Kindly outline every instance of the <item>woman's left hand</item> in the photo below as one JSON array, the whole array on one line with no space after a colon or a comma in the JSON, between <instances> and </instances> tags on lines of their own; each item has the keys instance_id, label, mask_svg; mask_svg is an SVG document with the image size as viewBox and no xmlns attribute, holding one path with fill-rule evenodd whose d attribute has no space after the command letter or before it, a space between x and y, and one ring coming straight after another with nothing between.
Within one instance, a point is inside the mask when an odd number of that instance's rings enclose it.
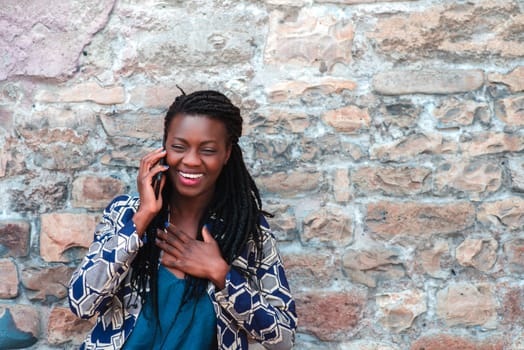
<instances>
[{"instance_id":1,"label":"woman's left hand","mask_svg":"<svg viewBox=\"0 0 524 350\"><path fill-rule=\"evenodd\" d=\"M202 232L203 241L196 240L182 231L176 229L175 225L169 224L165 231L158 230L157 235L159 239L156 244L164 253L162 260L162 264L169 268L173 268L196 277L209 279L219 289L225 288L225 277L229 270L229 266L223 258L222 258L218 244L204 225Z\"/></svg>"}]
</instances>

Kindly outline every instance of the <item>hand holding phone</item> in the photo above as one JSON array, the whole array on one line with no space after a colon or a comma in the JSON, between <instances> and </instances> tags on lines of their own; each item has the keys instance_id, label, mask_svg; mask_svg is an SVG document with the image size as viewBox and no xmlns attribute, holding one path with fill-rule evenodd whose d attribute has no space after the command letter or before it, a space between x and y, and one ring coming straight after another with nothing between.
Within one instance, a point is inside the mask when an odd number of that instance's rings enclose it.
<instances>
[{"instance_id":1,"label":"hand holding phone","mask_svg":"<svg viewBox=\"0 0 524 350\"><path fill-rule=\"evenodd\" d=\"M160 187L161 179L163 175L163 171L157 173L153 179L152 187L154 188L155 198L158 199L160 192ZM160 165L164 165L166 164L165 157L164 157L160 159L159 163Z\"/></svg>"}]
</instances>

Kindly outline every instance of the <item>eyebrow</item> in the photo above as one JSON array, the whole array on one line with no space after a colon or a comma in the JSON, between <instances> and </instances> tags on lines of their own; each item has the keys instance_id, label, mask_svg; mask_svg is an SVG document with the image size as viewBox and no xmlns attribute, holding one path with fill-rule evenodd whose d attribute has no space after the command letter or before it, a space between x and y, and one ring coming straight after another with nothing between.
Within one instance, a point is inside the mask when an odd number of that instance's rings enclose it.
<instances>
[{"instance_id":1,"label":"eyebrow","mask_svg":"<svg viewBox=\"0 0 524 350\"><path fill-rule=\"evenodd\" d=\"M181 137L174 137L170 140L173 141L181 141L179 142L190 143L187 140ZM219 141L215 140L206 140L202 142L199 144L201 145L213 143L219 143Z\"/></svg>"}]
</instances>

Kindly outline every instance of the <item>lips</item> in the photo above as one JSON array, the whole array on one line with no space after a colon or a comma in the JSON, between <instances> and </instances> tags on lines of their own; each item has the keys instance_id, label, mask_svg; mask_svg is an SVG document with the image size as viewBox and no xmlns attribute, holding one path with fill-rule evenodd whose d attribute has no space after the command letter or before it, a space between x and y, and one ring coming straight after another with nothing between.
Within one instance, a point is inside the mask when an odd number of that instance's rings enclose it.
<instances>
[{"instance_id":1,"label":"lips","mask_svg":"<svg viewBox=\"0 0 524 350\"><path fill-rule=\"evenodd\" d=\"M191 187L198 186L200 185L204 175L203 173L191 173L180 171L178 171L178 183L182 186L187 186Z\"/></svg>"},{"instance_id":2,"label":"lips","mask_svg":"<svg viewBox=\"0 0 524 350\"><path fill-rule=\"evenodd\" d=\"M184 178L192 180L196 180L201 178L202 176L203 178L203 173L188 173L180 171L178 173Z\"/></svg>"}]
</instances>

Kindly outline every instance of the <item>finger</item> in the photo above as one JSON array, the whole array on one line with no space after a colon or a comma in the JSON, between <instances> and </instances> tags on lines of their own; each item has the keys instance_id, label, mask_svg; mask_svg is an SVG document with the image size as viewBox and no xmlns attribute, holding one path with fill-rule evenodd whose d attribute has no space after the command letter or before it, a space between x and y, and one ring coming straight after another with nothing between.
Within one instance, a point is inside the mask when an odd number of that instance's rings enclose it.
<instances>
[{"instance_id":1,"label":"finger","mask_svg":"<svg viewBox=\"0 0 524 350\"><path fill-rule=\"evenodd\" d=\"M184 247L183 246L184 244L179 240L177 236L168 233L162 230L157 230L157 237L168 245L174 248L178 254L182 253Z\"/></svg>"},{"instance_id":2,"label":"finger","mask_svg":"<svg viewBox=\"0 0 524 350\"><path fill-rule=\"evenodd\" d=\"M150 170L151 182L156 191L157 189L159 194L163 188L165 181L165 176L163 176L163 173L169 169L168 165L157 164L156 166L155 166Z\"/></svg>"},{"instance_id":3,"label":"finger","mask_svg":"<svg viewBox=\"0 0 524 350\"><path fill-rule=\"evenodd\" d=\"M182 230L178 230L173 224L169 223L169 224L166 228L169 234L173 235L174 236L178 239L184 243L186 243L192 240L192 238L183 231Z\"/></svg>"},{"instance_id":4,"label":"finger","mask_svg":"<svg viewBox=\"0 0 524 350\"><path fill-rule=\"evenodd\" d=\"M155 243L157 247L158 247L165 252L170 255L178 259L181 255L180 251L174 246L165 240L161 239L156 239Z\"/></svg>"},{"instance_id":5,"label":"finger","mask_svg":"<svg viewBox=\"0 0 524 350\"><path fill-rule=\"evenodd\" d=\"M164 148L159 148L145 155L141 160L140 165L140 169L138 169L144 172L149 172L153 166L154 164L158 163L161 158L164 157L166 152Z\"/></svg>"},{"instance_id":6,"label":"finger","mask_svg":"<svg viewBox=\"0 0 524 350\"><path fill-rule=\"evenodd\" d=\"M142 183L142 187L143 186L151 185L153 181L154 176L157 176L158 173L163 170L167 170L167 168L162 166L154 167L155 163L158 163L158 159L161 159L163 153L165 154L163 150L162 153L157 154L155 158L151 158L151 154L150 154L143 158L140 163L137 176L137 180L138 184ZM150 170L154 170L153 172Z\"/></svg>"},{"instance_id":7,"label":"finger","mask_svg":"<svg viewBox=\"0 0 524 350\"><path fill-rule=\"evenodd\" d=\"M202 229L202 234L203 240L206 244L207 243L215 242L215 240L211 234L207 226L208 225L204 225Z\"/></svg>"},{"instance_id":8,"label":"finger","mask_svg":"<svg viewBox=\"0 0 524 350\"><path fill-rule=\"evenodd\" d=\"M176 259L164 259L162 262L163 265L167 267L176 268L178 264L178 260Z\"/></svg>"},{"instance_id":9,"label":"finger","mask_svg":"<svg viewBox=\"0 0 524 350\"><path fill-rule=\"evenodd\" d=\"M159 156L165 152L164 148L159 148L157 149L152 151L148 153L141 158L141 163L144 164L151 163L152 160L159 157Z\"/></svg>"},{"instance_id":10,"label":"finger","mask_svg":"<svg viewBox=\"0 0 524 350\"><path fill-rule=\"evenodd\" d=\"M174 234L176 232L177 228L175 225L170 222L167 222L166 220L165 226L165 230L169 233Z\"/></svg>"}]
</instances>

